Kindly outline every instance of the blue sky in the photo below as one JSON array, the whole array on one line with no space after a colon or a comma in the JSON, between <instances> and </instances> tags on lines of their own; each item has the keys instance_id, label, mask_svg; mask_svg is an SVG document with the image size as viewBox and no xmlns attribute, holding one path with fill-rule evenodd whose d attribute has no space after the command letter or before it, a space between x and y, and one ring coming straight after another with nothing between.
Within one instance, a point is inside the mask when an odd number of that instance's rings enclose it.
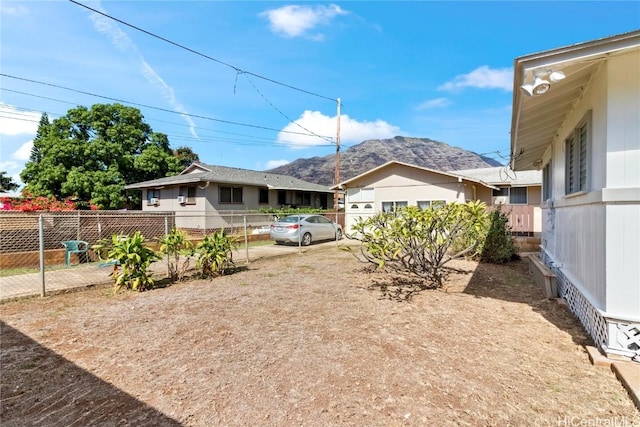
<instances>
[{"instance_id":1,"label":"blue sky","mask_svg":"<svg viewBox=\"0 0 640 427\"><path fill-rule=\"evenodd\" d=\"M115 102L79 91L147 106L139 107L154 131L168 134L172 147L190 146L205 163L262 170L298 159L335 153L337 98L341 98L341 145L343 149L368 139L401 136L426 137L494 157L508 156L514 58L528 54L640 29L640 1L525 2L399 1L296 2L232 1L78 1L85 5L212 58L206 58L99 15L69 1L4 1L0 2L0 71L0 156L0 168L17 181L28 155L42 111L54 120L76 106Z\"/></svg>"}]
</instances>

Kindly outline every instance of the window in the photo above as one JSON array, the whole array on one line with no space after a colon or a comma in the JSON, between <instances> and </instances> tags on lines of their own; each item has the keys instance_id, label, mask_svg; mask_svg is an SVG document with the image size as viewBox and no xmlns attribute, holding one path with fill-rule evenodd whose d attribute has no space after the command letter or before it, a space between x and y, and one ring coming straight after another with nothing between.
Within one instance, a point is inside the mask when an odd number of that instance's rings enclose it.
<instances>
[{"instance_id":1,"label":"window","mask_svg":"<svg viewBox=\"0 0 640 427\"><path fill-rule=\"evenodd\" d=\"M590 115L586 116L572 133L565 141L565 193L570 194L588 190L589 147L590 143Z\"/></svg>"},{"instance_id":2,"label":"window","mask_svg":"<svg viewBox=\"0 0 640 427\"><path fill-rule=\"evenodd\" d=\"M269 193L268 189L260 188L259 191L259 204L269 204Z\"/></svg>"},{"instance_id":3,"label":"window","mask_svg":"<svg viewBox=\"0 0 640 427\"><path fill-rule=\"evenodd\" d=\"M527 187L513 187L509 189L509 204L527 204Z\"/></svg>"},{"instance_id":4,"label":"window","mask_svg":"<svg viewBox=\"0 0 640 427\"><path fill-rule=\"evenodd\" d=\"M148 189L147 192L147 204L150 205L152 204L152 199L156 199L159 200L160 198L160 189Z\"/></svg>"},{"instance_id":5,"label":"window","mask_svg":"<svg viewBox=\"0 0 640 427\"><path fill-rule=\"evenodd\" d=\"M311 193L305 192L296 192L295 195L295 202L297 206L311 206Z\"/></svg>"},{"instance_id":6,"label":"window","mask_svg":"<svg viewBox=\"0 0 640 427\"><path fill-rule=\"evenodd\" d=\"M417 205L421 210L425 210L431 206L435 206L433 207L440 206L446 204L446 200L429 200L427 201L419 201L418 200Z\"/></svg>"},{"instance_id":7,"label":"window","mask_svg":"<svg viewBox=\"0 0 640 427\"><path fill-rule=\"evenodd\" d=\"M542 184L542 196L544 202L551 199L552 195L551 168L551 162L548 162L543 169Z\"/></svg>"},{"instance_id":8,"label":"window","mask_svg":"<svg viewBox=\"0 0 640 427\"><path fill-rule=\"evenodd\" d=\"M408 203L405 201L391 201L389 202L382 202L382 211L385 212L395 212L397 209L408 206Z\"/></svg>"},{"instance_id":9,"label":"window","mask_svg":"<svg viewBox=\"0 0 640 427\"><path fill-rule=\"evenodd\" d=\"M495 197L504 196L508 196L509 194L509 188L507 187L501 187L497 189L494 189L493 192L493 196Z\"/></svg>"},{"instance_id":10,"label":"window","mask_svg":"<svg viewBox=\"0 0 640 427\"><path fill-rule=\"evenodd\" d=\"M243 191L242 187L222 187L221 185L220 190L220 198L219 196L220 203L242 203L242 195Z\"/></svg>"},{"instance_id":11,"label":"window","mask_svg":"<svg viewBox=\"0 0 640 427\"><path fill-rule=\"evenodd\" d=\"M196 187L194 186L184 186L179 188L179 196L184 196L185 198L185 204L195 204L196 202Z\"/></svg>"},{"instance_id":12,"label":"window","mask_svg":"<svg viewBox=\"0 0 640 427\"><path fill-rule=\"evenodd\" d=\"M374 201L374 188L347 188L347 195L349 202L369 202Z\"/></svg>"}]
</instances>

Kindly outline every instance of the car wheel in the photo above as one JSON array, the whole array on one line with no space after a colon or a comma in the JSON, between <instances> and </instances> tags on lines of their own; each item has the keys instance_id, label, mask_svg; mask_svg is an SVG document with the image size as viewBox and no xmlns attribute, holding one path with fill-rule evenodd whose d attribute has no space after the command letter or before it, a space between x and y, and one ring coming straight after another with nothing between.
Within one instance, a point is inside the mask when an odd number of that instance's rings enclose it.
<instances>
[{"instance_id":1,"label":"car wheel","mask_svg":"<svg viewBox=\"0 0 640 427\"><path fill-rule=\"evenodd\" d=\"M311 244L312 238L311 234L309 233L305 233L302 238L302 240L301 244L304 246L308 246Z\"/></svg>"},{"instance_id":2,"label":"car wheel","mask_svg":"<svg viewBox=\"0 0 640 427\"><path fill-rule=\"evenodd\" d=\"M336 232L336 240L341 240L343 236L342 235L342 231L341 229L337 229Z\"/></svg>"}]
</instances>

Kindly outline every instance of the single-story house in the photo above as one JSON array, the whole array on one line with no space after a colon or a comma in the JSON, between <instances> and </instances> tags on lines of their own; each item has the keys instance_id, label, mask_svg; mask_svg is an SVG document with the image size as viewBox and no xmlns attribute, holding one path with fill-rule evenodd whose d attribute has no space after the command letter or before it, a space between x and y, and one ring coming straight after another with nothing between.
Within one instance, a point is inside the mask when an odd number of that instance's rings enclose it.
<instances>
[{"instance_id":1,"label":"single-story house","mask_svg":"<svg viewBox=\"0 0 640 427\"><path fill-rule=\"evenodd\" d=\"M540 205L542 197L541 190L542 172L538 170L531 170L514 172L508 165L496 167L471 169L451 171L452 173L476 179L495 187L492 196L490 205L501 205L502 209L509 217L509 224L514 234L524 236L532 236L539 237L541 232L541 214Z\"/></svg>"},{"instance_id":2,"label":"single-story house","mask_svg":"<svg viewBox=\"0 0 640 427\"><path fill-rule=\"evenodd\" d=\"M492 193L496 188L478 179L462 176L456 173L440 171L396 161L391 161L350 179L342 182L335 187L345 192L345 232L352 232L351 228L360 218L365 219L379 212L387 212L400 207L411 206L427 207L434 203L443 202L458 202L463 203L470 200L481 200L490 205L492 197Z\"/></svg>"},{"instance_id":3,"label":"single-story house","mask_svg":"<svg viewBox=\"0 0 640 427\"><path fill-rule=\"evenodd\" d=\"M304 181L293 177L251 170L206 164L195 162L178 175L126 185L125 190L141 190L143 194L142 210L146 212L170 211L175 213L176 218L200 216L202 223L186 228L204 228L208 229L220 227L220 219L215 216L237 211L258 210L262 208L300 207L319 208L325 209L333 204L333 191L328 187Z\"/></svg>"},{"instance_id":4,"label":"single-story house","mask_svg":"<svg viewBox=\"0 0 640 427\"><path fill-rule=\"evenodd\" d=\"M511 130L511 168L517 172L535 169L542 171L542 238L541 259L550 271L556 275L558 293L580 320L599 348L608 355L640 360L640 30L523 56L514 60L514 85Z\"/></svg>"}]
</instances>

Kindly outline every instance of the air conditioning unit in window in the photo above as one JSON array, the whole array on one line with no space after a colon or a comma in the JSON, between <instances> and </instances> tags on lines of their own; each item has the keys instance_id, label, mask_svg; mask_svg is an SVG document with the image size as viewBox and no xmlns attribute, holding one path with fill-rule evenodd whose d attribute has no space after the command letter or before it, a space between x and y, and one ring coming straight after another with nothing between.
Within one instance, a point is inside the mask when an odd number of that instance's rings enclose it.
<instances>
[{"instance_id":1,"label":"air conditioning unit in window","mask_svg":"<svg viewBox=\"0 0 640 427\"><path fill-rule=\"evenodd\" d=\"M150 198L148 202L148 205L157 206L159 205L159 198Z\"/></svg>"},{"instance_id":2,"label":"air conditioning unit in window","mask_svg":"<svg viewBox=\"0 0 640 427\"><path fill-rule=\"evenodd\" d=\"M184 196L178 196L177 198L177 202L180 204L185 204L186 202L186 197Z\"/></svg>"}]
</instances>

